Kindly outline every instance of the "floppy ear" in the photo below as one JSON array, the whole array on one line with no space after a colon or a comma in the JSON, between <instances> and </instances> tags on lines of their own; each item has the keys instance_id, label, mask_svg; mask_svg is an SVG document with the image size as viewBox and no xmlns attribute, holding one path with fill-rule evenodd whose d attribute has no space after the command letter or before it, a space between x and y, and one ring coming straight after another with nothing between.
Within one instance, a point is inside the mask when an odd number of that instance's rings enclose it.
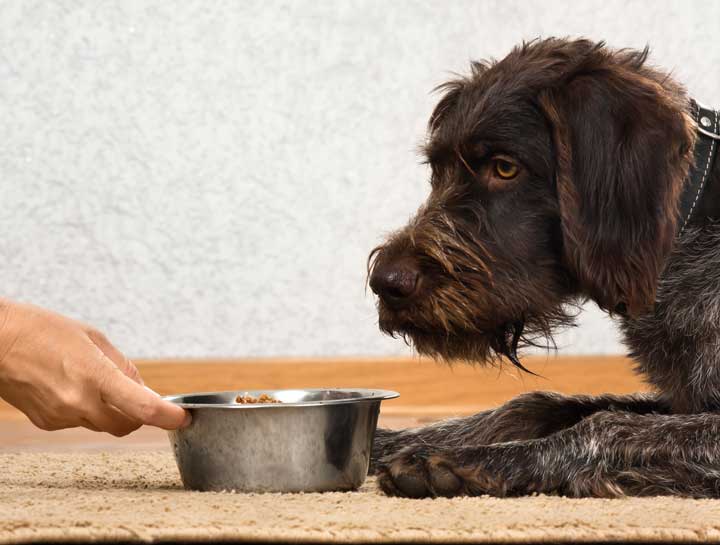
<instances>
[{"instance_id":1,"label":"floppy ear","mask_svg":"<svg viewBox=\"0 0 720 545\"><path fill-rule=\"evenodd\" d=\"M676 231L679 196L689 167L694 136L691 120L685 110L687 103L682 89L660 74L642 66L646 52L623 58L606 53L594 66L564 75L563 82L540 94L539 102L552 127L556 158L556 185L562 226L565 264L578 281L581 290L606 310L637 315L654 303L657 281L672 246Z\"/></svg>"}]
</instances>

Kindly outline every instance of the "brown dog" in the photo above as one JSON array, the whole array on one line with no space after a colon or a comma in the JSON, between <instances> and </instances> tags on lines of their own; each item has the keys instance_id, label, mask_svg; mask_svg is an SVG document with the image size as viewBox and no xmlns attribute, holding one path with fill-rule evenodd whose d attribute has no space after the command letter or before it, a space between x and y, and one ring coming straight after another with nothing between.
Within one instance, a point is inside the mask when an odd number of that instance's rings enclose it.
<instances>
[{"instance_id":1,"label":"brown dog","mask_svg":"<svg viewBox=\"0 0 720 545\"><path fill-rule=\"evenodd\" d=\"M372 463L386 492L411 496L471 494L518 495L536 492L605 496L651 494L720 496L720 408L720 224L720 169L713 167L714 149L709 149L707 165L698 164L698 108L668 75L646 65L647 51L612 50L586 40L549 39L521 45L498 63L473 63L470 76L443 85L444 95L431 116L425 153L431 169L431 194L414 219L371 254L370 286L378 296L379 326L384 332L405 337L420 353L451 360L496 361L503 355L520 367L515 349L550 339L553 328L572 323L571 306L588 298L619 319L633 358L658 393L646 396L566 397L545 392L522 396L497 409L421 429L402 431L378 430ZM709 136L718 132L718 114L701 118ZM690 174L697 174L697 195Z\"/></svg>"}]
</instances>

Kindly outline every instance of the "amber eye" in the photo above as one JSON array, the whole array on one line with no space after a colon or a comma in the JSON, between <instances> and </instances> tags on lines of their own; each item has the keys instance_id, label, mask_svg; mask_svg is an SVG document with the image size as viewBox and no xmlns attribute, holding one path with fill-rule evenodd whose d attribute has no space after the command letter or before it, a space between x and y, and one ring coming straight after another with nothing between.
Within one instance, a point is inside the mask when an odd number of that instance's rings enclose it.
<instances>
[{"instance_id":1,"label":"amber eye","mask_svg":"<svg viewBox=\"0 0 720 545\"><path fill-rule=\"evenodd\" d=\"M516 177L519 171L518 167L513 163L509 161L502 159L495 159L493 162L493 166L495 174L499 177L507 180L512 179Z\"/></svg>"}]
</instances>

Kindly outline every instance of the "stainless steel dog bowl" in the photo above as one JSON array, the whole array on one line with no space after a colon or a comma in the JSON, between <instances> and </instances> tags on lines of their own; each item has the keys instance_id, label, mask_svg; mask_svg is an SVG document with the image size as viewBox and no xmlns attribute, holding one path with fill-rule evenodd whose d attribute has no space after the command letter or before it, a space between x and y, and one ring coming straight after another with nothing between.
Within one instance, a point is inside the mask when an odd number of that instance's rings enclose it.
<instances>
[{"instance_id":1,"label":"stainless steel dog bowl","mask_svg":"<svg viewBox=\"0 0 720 545\"><path fill-rule=\"evenodd\" d=\"M309 389L305 390L265 390L200 393L164 397L192 412L192 424L185 429L168 432L184 487L195 490L223 490L275 492L326 491L356 489L363 483L367 474L373 438L382 400L398 397L396 392L381 390L353 389ZM238 395L260 396L264 392L282 402L275 404L238 404L235 400Z\"/></svg>"}]
</instances>

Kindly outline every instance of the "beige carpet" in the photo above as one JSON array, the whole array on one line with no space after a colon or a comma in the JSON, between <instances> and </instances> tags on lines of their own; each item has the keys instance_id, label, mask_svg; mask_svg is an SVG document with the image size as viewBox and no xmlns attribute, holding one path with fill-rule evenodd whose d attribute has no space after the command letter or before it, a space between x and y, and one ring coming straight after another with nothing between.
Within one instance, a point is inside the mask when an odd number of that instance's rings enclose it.
<instances>
[{"instance_id":1,"label":"beige carpet","mask_svg":"<svg viewBox=\"0 0 720 545\"><path fill-rule=\"evenodd\" d=\"M256 495L187 492L182 489L170 452L117 452L103 454L37 453L0 454L0 544L45 541L98 541L119 540L135 542L185 540L389 542L429 541L434 542L631 541L720 541L720 501L661 498L612 500L585 499L579 500L542 496L517 499L473 498L418 500L388 498L380 495L371 479L359 492L345 493L281 495L276 494Z\"/></svg>"}]
</instances>

